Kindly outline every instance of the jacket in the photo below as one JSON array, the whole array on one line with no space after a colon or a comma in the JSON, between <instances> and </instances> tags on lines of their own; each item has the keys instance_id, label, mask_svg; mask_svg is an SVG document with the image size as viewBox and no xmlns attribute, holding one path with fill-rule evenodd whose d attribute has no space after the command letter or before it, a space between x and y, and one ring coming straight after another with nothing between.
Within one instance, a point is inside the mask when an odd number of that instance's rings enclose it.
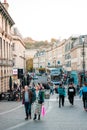
<instances>
[{"instance_id":1,"label":"jacket","mask_svg":"<svg viewBox=\"0 0 87 130\"><path fill-rule=\"evenodd\" d=\"M66 96L66 92L64 87L59 87L58 90L58 94L61 95Z\"/></svg>"},{"instance_id":2,"label":"jacket","mask_svg":"<svg viewBox=\"0 0 87 130\"><path fill-rule=\"evenodd\" d=\"M83 86L80 90L80 97L84 94L82 93L87 93L87 86Z\"/></svg>"},{"instance_id":3,"label":"jacket","mask_svg":"<svg viewBox=\"0 0 87 130\"><path fill-rule=\"evenodd\" d=\"M68 90L68 96L75 96L76 92L75 87L69 87Z\"/></svg>"},{"instance_id":4,"label":"jacket","mask_svg":"<svg viewBox=\"0 0 87 130\"><path fill-rule=\"evenodd\" d=\"M29 95L28 93L29 97L30 104L31 102L32 104L32 100L33 94L31 90L28 90ZM25 104L25 91L23 91L22 104Z\"/></svg>"}]
</instances>

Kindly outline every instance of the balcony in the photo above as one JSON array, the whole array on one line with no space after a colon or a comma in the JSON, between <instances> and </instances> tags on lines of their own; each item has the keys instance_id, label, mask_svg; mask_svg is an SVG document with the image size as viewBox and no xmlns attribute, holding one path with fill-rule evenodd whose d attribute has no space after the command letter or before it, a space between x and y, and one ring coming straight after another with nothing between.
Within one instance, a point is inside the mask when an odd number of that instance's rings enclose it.
<instances>
[{"instance_id":1,"label":"balcony","mask_svg":"<svg viewBox=\"0 0 87 130\"><path fill-rule=\"evenodd\" d=\"M13 66L13 61L11 60L4 59L0 59L0 66Z\"/></svg>"}]
</instances>

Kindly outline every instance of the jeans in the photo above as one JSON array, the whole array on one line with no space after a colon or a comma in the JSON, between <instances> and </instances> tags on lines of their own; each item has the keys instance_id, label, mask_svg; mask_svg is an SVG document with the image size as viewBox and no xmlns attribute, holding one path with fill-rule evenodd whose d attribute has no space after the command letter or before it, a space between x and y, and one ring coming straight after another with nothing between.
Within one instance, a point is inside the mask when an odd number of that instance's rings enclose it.
<instances>
[{"instance_id":1,"label":"jeans","mask_svg":"<svg viewBox=\"0 0 87 130\"><path fill-rule=\"evenodd\" d=\"M25 102L25 109L27 119L29 114L31 117L31 104L29 102Z\"/></svg>"}]
</instances>

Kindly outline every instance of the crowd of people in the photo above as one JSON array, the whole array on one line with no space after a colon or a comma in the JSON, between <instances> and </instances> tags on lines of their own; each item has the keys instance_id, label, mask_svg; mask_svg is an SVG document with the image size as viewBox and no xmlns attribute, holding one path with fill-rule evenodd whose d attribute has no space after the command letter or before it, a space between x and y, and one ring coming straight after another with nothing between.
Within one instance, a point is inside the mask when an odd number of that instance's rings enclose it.
<instances>
[{"instance_id":1,"label":"crowd of people","mask_svg":"<svg viewBox=\"0 0 87 130\"><path fill-rule=\"evenodd\" d=\"M33 84L29 86L25 85L23 92L22 100L22 104L23 103L25 107L25 111L26 115L25 120L31 119L32 118L31 113L32 105L33 103L34 113L33 120L37 120L36 119L40 120L41 118L41 113L42 107L44 104L45 95L44 93L45 91L43 85L40 83L36 84L38 85ZM59 108L64 107L65 99L66 95L67 96L70 104L73 105L74 105L74 98L76 95L76 89L73 83L70 83L67 88L67 90L64 85L65 84L60 83L62 84L59 84L59 86L52 87L54 86L51 84L49 84L50 92L50 94L54 95L52 94L57 93L57 97L59 98L58 102L59 100ZM82 97L83 101L83 106L86 111L87 109L87 83L84 83L83 88L82 86L79 92L79 97L81 97L82 95L83 99Z\"/></svg>"}]
</instances>

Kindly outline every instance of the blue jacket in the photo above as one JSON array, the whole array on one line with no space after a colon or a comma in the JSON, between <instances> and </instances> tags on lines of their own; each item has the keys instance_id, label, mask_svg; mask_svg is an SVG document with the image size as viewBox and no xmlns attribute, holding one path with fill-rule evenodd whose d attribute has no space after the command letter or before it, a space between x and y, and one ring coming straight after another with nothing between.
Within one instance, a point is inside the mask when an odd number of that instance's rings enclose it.
<instances>
[{"instance_id":1,"label":"blue jacket","mask_svg":"<svg viewBox=\"0 0 87 130\"><path fill-rule=\"evenodd\" d=\"M80 90L80 98L83 94L83 92L87 92L87 86L83 86Z\"/></svg>"},{"instance_id":2,"label":"blue jacket","mask_svg":"<svg viewBox=\"0 0 87 130\"><path fill-rule=\"evenodd\" d=\"M58 94L61 95L66 96L66 92L64 87L59 87L58 90Z\"/></svg>"}]
</instances>

